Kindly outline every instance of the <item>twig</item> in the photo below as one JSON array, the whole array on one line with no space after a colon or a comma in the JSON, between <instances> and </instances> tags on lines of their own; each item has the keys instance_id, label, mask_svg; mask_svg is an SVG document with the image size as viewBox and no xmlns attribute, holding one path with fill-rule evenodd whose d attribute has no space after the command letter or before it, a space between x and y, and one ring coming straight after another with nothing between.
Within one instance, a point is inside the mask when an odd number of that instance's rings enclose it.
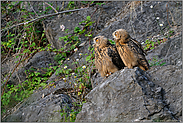
<instances>
[{"instance_id":1,"label":"twig","mask_svg":"<svg viewBox=\"0 0 183 123\"><path fill-rule=\"evenodd\" d=\"M29 3L30 5L32 10L33 10L36 15L37 17L38 15L34 9L30 2Z\"/></svg>"},{"instance_id":2,"label":"twig","mask_svg":"<svg viewBox=\"0 0 183 123\"><path fill-rule=\"evenodd\" d=\"M60 10L63 10L64 8L64 1L62 1L62 6Z\"/></svg>"},{"instance_id":3,"label":"twig","mask_svg":"<svg viewBox=\"0 0 183 123\"><path fill-rule=\"evenodd\" d=\"M19 65L21 63L21 59L18 64L17 64L13 70L13 72L11 73L10 74L8 78L5 83L1 96L3 96L7 83L11 76L11 75L15 70Z\"/></svg>"},{"instance_id":4,"label":"twig","mask_svg":"<svg viewBox=\"0 0 183 123\"><path fill-rule=\"evenodd\" d=\"M83 8L79 9L69 10L56 13L45 15L39 17L31 20L27 22L22 23L15 25L12 26L1 30L1 31L5 31L6 30L11 29L18 26L29 24L29 23L37 21L43 18L44 18L57 15L64 13L71 12L78 11L90 8L88 6L87 8Z\"/></svg>"},{"instance_id":5,"label":"twig","mask_svg":"<svg viewBox=\"0 0 183 123\"><path fill-rule=\"evenodd\" d=\"M92 87L93 90L94 86L91 73L93 69L93 65L92 65L90 70L89 75Z\"/></svg>"},{"instance_id":6,"label":"twig","mask_svg":"<svg viewBox=\"0 0 183 123\"><path fill-rule=\"evenodd\" d=\"M5 83L3 90L1 94L1 96L3 96L6 86L11 76L19 65L20 65L21 61L25 61L27 59L32 56L26 56L26 54L24 54L24 56L22 58L25 56L27 57L22 60L21 59L21 57L18 63L14 68L12 72L10 74L8 78ZM27 49L30 49L30 45L29 48Z\"/></svg>"},{"instance_id":7,"label":"twig","mask_svg":"<svg viewBox=\"0 0 183 123\"><path fill-rule=\"evenodd\" d=\"M9 55L11 51L11 49L10 49L6 57L1 63L2 64L5 62Z\"/></svg>"},{"instance_id":8,"label":"twig","mask_svg":"<svg viewBox=\"0 0 183 123\"><path fill-rule=\"evenodd\" d=\"M43 2L52 8L57 14L59 12L52 6L46 2Z\"/></svg>"},{"instance_id":9,"label":"twig","mask_svg":"<svg viewBox=\"0 0 183 123\"><path fill-rule=\"evenodd\" d=\"M168 7L169 1L166 6L167 12L167 19L168 23L170 26L171 28L172 26L169 21L168 16Z\"/></svg>"}]
</instances>

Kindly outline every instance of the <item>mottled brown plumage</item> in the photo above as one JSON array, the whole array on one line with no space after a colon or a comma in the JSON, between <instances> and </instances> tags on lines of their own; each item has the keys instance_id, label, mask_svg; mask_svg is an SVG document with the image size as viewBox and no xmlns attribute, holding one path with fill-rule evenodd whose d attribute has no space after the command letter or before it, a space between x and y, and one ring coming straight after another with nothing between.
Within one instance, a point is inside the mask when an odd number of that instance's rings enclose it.
<instances>
[{"instance_id":1,"label":"mottled brown plumage","mask_svg":"<svg viewBox=\"0 0 183 123\"><path fill-rule=\"evenodd\" d=\"M148 70L149 68L149 64L145 57L146 53L143 49L140 43L134 39L132 39L127 31L123 29L119 29L112 33L115 42L116 44L116 46L121 58L123 61L126 67L127 66L129 68L133 68L138 66L140 68L143 70Z\"/></svg>"},{"instance_id":2,"label":"mottled brown plumage","mask_svg":"<svg viewBox=\"0 0 183 123\"><path fill-rule=\"evenodd\" d=\"M104 77L121 69L124 68L124 64L121 59L119 55L115 46L110 43L108 39L103 36L98 36L93 39L94 43L95 57L95 65L102 77Z\"/></svg>"}]
</instances>

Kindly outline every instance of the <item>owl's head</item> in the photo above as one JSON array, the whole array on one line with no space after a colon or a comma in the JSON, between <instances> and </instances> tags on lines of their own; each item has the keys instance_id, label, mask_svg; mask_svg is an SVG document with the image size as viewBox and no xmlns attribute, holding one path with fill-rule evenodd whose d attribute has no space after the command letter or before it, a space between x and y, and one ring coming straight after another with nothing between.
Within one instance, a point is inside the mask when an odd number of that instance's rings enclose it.
<instances>
[{"instance_id":1,"label":"owl's head","mask_svg":"<svg viewBox=\"0 0 183 123\"><path fill-rule=\"evenodd\" d=\"M120 29L116 30L114 33L113 31L113 35L112 33L114 40L115 38L115 41L121 40L125 42L126 40L130 38L130 36L128 32L126 30L122 29Z\"/></svg>"},{"instance_id":2,"label":"owl's head","mask_svg":"<svg viewBox=\"0 0 183 123\"><path fill-rule=\"evenodd\" d=\"M108 40L108 39L103 36L98 36L94 38L93 37L94 45L95 46L99 46L103 47L107 46L109 41Z\"/></svg>"}]
</instances>

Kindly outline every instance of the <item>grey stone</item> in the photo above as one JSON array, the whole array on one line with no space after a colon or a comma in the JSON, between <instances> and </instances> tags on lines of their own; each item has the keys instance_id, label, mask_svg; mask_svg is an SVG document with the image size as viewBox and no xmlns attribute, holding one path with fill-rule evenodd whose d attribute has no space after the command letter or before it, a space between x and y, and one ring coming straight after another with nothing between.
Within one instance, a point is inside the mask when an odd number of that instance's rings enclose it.
<instances>
[{"instance_id":1,"label":"grey stone","mask_svg":"<svg viewBox=\"0 0 183 123\"><path fill-rule=\"evenodd\" d=\"M18 70L13 73L9 81L8 80L8 84L12 85L10 84L12 84L16 85L24 81L25 81L26 77L26 73L25 72L26 70L30 70L32 68L36 69L34 71L34 72L37 71L41 73L45 73L40 70L36 70L38 69L42 69L44 71L46 70L43 68L49 68L50 65L48 64L53 64L50 66L54 66L58 64L54 61L54 57L55 55L52 51L52 53L48 51L42 51L37 53L23 66L23 67L18 69ZM33 73L33 70L32 71Z\"/></svg>"},{"instance_id":2,"label":"grey stone","mask_svg":"<svg viewBox=\"0 0 183 123\"><path fill-rule=\"evenodd\" d=\"M122 121L128 122L135 121L169 121L176 120L181 121L182 114L181 79L182 59L181 34L173 38L170 38L164 43L153 50L148 51L147 59L150 60L155 56L157 56L157 60L163 59L163 62L167 63L163 66L154 66L145 72L138 68L130 69L126 68L115 73L104 79L97 72L92 75L93 88L91 91L86 97L87 102L83 106L81 111L77 116L76 122L87 121L97 122ZM135 1L129 2L114 1L110 2L106 2L106 5L99 6L96 11L96 5L88 9L69 14L65 14L46 19L43 24L47 39L54 48L59 49L66 43L59 41L59 37L67 35L60 29L60 25L64 25L69 31L73 31L76 26L83 28L83 25L77 24L82 21L88 16L92 16L92 21L96 21L98 25L94 25L95 28L93 36L99 35L103 35L112 40L112 32L120 28L124 28L129 32L131 36L141 42L143 42L150 37L165 38L164 32L174 29L175 33L181 32L182 21L182 2L169 2L164 1L158 2L141 2ZM52 87L43 89L41 88L36 91L19 106L16 106L11 114L1 121L16 121L23 122L27 121L36 122L59 122L63 120L58 111L64 109L69 113L72 106L73 108L72 101L76 101L64 93L66 89L73 88L69 85L56 77L60 77L54 73L47 82L48 83L55 81L56 88ZM29 63L24 66L18 73L22 81L25 79L24 69L30 69L31 67L42 68L40 67L47 68L49 63L53 63L57 65L53 60L54 53L53 55L48 52L39 52L30 59ZM74 69L76 66L72 64L77 59L79 59L78 65L81 66L87 64L86 60L86 56L79 56L79 53L86 54L90 53L88 49L89 45L89 39L81 36L79 50L70 54L70 60L65 60L62 66L68 65L68 68ZM9 83L18 83L18 79L14 74ZM54 7L58 3L61 7L63 2L60 1L56 2L52 2ZM3 69L3 76L9 70ZM34 2L33 5L38 5L42 2ZM167 4L169 12L167 17L167 7ZM48 12L53 14L53 9ZM163 27L158 26L163 22ZM35 11L39 11L39 9L35 7ZM171 25L174 27L164 28ZM65 2L65 7L69 2ZM153 9L149 8L153 4ZM159 20L155 19L160 16ZM73 32L69 32L71 35Z\"/></svg>"},{"instance_id":3,"label":"grey stone","mask_svg":"<svg viewBox=\"0 0 183 123\"><path fill-rule=\"evenodd\" d=\"M114 39L112 37L112 33L116 30L120 28L126 29L129 33L131 37L136 39L140 42L144 42L148 38L146 37L151 37L160 33L162 36L162 31L165 32L170 29L164 27L169 27L168 21L169 20L169 22L172 26L181 26L181 19L182 17L181 12L182 10L180 9L182 3L169 2L169 5L168 10L172 12L171 13L173 16L173 21L170 14L169 13L167 17L167 10L166 6L167 2L163 1L164 2L156 2L152 1L150 2L145 2L141 5L134 7L132 6L135 6L135 3L129 4L125 6L129 8L121 8L121 11L118 12L114 18L111 19L105 27L98 35L103 35L110 39ZM162 28L158 25L163 22L163 26ZM157 21L156 17L160 17L159 21L158 19ZM151 10L150 6L153 5L152 9ZM169 18L167 19L164 18Z\"/></svg>"},{"instance_id":4,"label":"grey stone","mask_svg":"<svg viewBox=\"0 0 183 123\"><path fill-rule=\"evenodd\" d=\"M77 116L76 121L79 122L123 122L131 122L137 119L141 120L145 119L158 120L152 116L158 115L159 120L175 120L171 112L164 101L163 96L163 88L148 79L150 76L137 67L134 69L130 69L126 68L115 73L110 76L101 84L96 87L86 96L87 102L83 106L81 112Z\"/></svg>"},{"instance_id":5,"label":"grey stone","mask_svg":"<svg viewBox=\"0 0 183 123\"><path fill-rule=\"evenodd\" d=\"M157 61L162 60L161 63L165 62L166 64L164 65L176 65L180 67L181 69L182 67L182 49L181 47L182 41L181 39L182 35L179 35L175 37L167 40L166 42L159 45L159 46L152 50L148 51L148 55L146 56L147 60L151 60L152 62L153 57L156 58Z\"/></svg>"},{"instance_id":6,"label":"grey stone","mask_svg":"<svg viewBox=\"0 0 183 123\"><path fill-rule=\"evenodd\" d=\"M182 121L182 86L182 70L179 66L171 65L166 65L168 66L163 66L153 67L149 70L147 71L149 75L150 75L153 82L158 85L162 87L163 87L164 92L163 97L165 101L169 108L176 118Z\"/></svg>"},{"instance_id":7,"label":"grey stone","mask_svg":"<svg viewBox=\"0 0 183 123\"><path fill-rule=\"evenodd\" d=\"M65 109L69 116L69 112L70 112L73 106L72 104L75 99L73 98L71 99L66 93L58 91L60 90L69 88L69 86L63 81L59 81L55 82L55 87L53 86L48 87L50 88L45 88L43 91L42 89L35 91L34 92L31 96L26 99L25 99L23 103L17 106L13 109L11 114L1 120L4 122L28 122L61 122L61 119L62 121L64 117L61 117L60 112L61 114L61 110Z\"/></svg>"},{"instance_id":8,"label":"grey stone","mask_svg":"<svg viewBox=\"0 0 183 123\"><path fill-rule=\"evenodd\" d=\"M60 41L59 38L67 35L65 32L60 29L60 25L64 25L66 30L67 29L72 32L67 33L69 34L72 34L75 27L79 27L81 30L84 26L83 25L79 25L80 22L86 19L87 16L91 16L91 21L94 21L98 23L97 25L97 29L95 30L94 31L94 35L100 30L103 28L105 23L110 19L115 16L115 14L120 10L118 9L124 6L126 2L109 2L105 6L99 7L96 11L96 6L85 10L77 11L79 12L74 12L70 14L69 15L65 14L64 15L55 17L51 22L44 21L44 31L45 29L47 39L54 48L59 49L63 47L63 45L67 42ZM81 36L80 43L82 43L88 40L85 36ZM106 6L108 7L105 7Z\"/></svg>"}]
</instances>

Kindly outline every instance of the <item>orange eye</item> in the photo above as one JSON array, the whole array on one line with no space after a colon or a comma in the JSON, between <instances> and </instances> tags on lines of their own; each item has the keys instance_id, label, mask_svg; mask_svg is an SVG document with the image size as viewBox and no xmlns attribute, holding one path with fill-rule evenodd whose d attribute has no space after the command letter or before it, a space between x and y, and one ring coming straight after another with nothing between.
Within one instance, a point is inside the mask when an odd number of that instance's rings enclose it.
<instances>
[{"instance_id":1,"label":"orange eye","mask_svg":"<svg viewBox=\"0 0 183 123\"><path fill-rule=\"evenodd\" d=\"M96 43L97 42L100 40L96 39Z\"/></svg>"},{"instance_id":2,"label":"orange eye","mask_svg":"<svg viewBox=\"0 0 183 123\"><path fill-rule=\"evenodd\" d=\"M115 33L115 36L117 36L117 33Z\"/></svg>"}]
</instances>

